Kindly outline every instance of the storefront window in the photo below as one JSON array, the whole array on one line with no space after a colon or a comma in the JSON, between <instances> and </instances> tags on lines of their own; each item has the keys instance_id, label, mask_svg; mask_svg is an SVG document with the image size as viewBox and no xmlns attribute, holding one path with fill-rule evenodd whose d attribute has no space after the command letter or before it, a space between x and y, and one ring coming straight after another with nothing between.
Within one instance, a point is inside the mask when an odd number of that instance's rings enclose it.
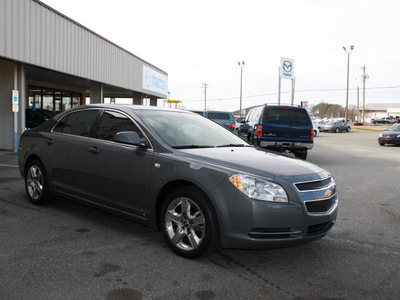
<instances>
[{"instance_id":1,"label":"storefront window","mask_svg":"<svg viewBox=\"0 0 400 300\"><path fill-rule=\"evenodd\" d=\"M27 128L31 128L35 127L39 125L50 118L54 115L60 112L71 108L76 107L81 105L82 94L74 92L55 89L45 88L34 86L28 86L28 106L26 114L26 124Z\"/></svg>"},{"instance_id":2,"label":"storefront window","mask_svg":"<svg viewBox=\"0 0 400 300\"><path fill-rule=\"evenodd\" d=\"M63 110L66 110L71 108L72 107L71 92L63 92L63 96L62 100L63 106Z\"/></svg>"},{"instance_id":3,"label":"storefront window","mask_svg":"<svg viewBox=\"0 0 400 300\"><path fill-rule=\"evenodd\" d=\"M53 90L45 89L43 91L43 109L46 110L53 111L54 109L53 99L54 100Z\"/></svg>"}]
</instances>

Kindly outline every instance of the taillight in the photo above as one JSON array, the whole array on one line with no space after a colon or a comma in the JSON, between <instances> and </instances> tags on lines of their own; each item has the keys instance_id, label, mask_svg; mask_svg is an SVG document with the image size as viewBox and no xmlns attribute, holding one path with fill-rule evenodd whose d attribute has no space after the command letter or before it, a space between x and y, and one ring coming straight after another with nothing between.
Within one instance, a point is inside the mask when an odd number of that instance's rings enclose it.
<instances>
[{"instance_id":1,"label":"taillight","mask_svg":"<svg viewBox=\"0 0 400 300\"><path fill-rule=\"evenodd\" d=\"M235 127L235 123L231 123L231 129L234 129Z\"/></svg>"},{"instance_id":2,"label":"taillight","mask_svg":"<svg viewBox=\"0 0 400 300\"><path fill-rule=\"evenodd\" d=\"M315 129L311 128L311 139L315 138L314 137L314 130Z\"/></svg>"},{"instance_id":3,"label":"taillight","mask_svg":"<svg viewBox=\"0 0 400 300\"><path fill-rule=\"evenodd\" d=\"M258 137L262 137L263 126L262 125L258 125L257 128L257 135Z\"/></svg>"}]
</instances>

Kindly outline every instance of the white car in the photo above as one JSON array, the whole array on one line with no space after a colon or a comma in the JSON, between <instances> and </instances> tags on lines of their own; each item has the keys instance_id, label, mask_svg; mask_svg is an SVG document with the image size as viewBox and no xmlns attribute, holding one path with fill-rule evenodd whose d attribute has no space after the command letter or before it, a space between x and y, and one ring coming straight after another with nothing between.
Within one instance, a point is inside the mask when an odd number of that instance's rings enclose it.
<instances>
[{"instance_id":1,"label":"white car","mask_svg":"<svg viewBox=\"0 0 400 300\"><path fill-rule=\"evenodd\" d=\"M319 131L321 131L326 122L325 121L325 120L320 119L318 120L313 121L314 128L317 127Z\"/></svg>"},{"instance_id":2,"label":"white car","mask_svg":"<svg viewBox=\"0 0 400 300\"><path fill-rule=\"evenodd\" d=\"M314 136L315 138L320 131L320 128L315 124L313 122Z\"/></svg>"}]
</instances>

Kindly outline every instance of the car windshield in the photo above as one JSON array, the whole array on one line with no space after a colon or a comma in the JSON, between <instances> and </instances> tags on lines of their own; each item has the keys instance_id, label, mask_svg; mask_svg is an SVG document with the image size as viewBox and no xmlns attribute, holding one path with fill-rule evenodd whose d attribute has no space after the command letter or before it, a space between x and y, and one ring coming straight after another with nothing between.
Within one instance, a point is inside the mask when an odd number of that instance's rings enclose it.
<instances>
[{"instance_id":1,"label":"car windshield","mask_svg":"<svg viewBox=\"0 0 400 300\"><path fill-rule=\"evenodd\" d=\"M400 125L393 125L386 130L388 131L400 131Z\"/></svg>"},{"instance_id":2,"label":"car windshield","mask_svg":"<svg viewBox=\"0 0 400 300\"><path fill-rule=\"evenodd\" d=\"M194 113L175 111L149 111L140 111L140 115L163 141L170 146L177 149L194 148L223 147L234 146L238 147L249 146L249 144L223 127L208 119Z\"/></svg>"}]
</instances>

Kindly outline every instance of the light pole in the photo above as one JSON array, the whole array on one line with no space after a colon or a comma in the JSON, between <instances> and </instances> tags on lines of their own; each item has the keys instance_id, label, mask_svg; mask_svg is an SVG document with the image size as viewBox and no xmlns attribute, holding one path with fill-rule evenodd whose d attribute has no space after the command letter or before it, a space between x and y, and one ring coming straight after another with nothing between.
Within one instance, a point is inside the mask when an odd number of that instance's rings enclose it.
<instances>
[{"instance_id":1,"label":"light pole","mask_svg":"<svg viewBox=\"0 0 400 300\"><path fill-rule=\"evenodd\" d=\"M242 82L243 68L244 64L245 66L245 61L241 61L243 62L238 62L238 66L239 65L241 69L240 86L240 105L239 114L239 118L241 118L242 108Z\"/></svg>"},{"instance_id":2,"label":"light pole","mask_svg":"<svg viewBox=\"0 0 400 300\"><path fill-rule=\"evenodd\" d=\"M349 66L350 54L353 50L354 49L354 45L351 45L349 51L343 46L344 51L347 52L348 56L347 71L347 83L346 96L346 100L345 117L345 123L347 123L348 113L348 102L349 84Z\"/></svg>"},{"instance_id":3,"label":"light pole","mask_svg":"<svg viewBox=\"0 0 400 300\"><path fill-rule=\"evenodd\" d=\"M206 103L207 94L206 91L208 87L208 84L207 83L203 83L202 86L203 89L204 87L204 98L205 96L204 101L204 111L205 111L207 110Z\"/></svg>"}]
</instances>

